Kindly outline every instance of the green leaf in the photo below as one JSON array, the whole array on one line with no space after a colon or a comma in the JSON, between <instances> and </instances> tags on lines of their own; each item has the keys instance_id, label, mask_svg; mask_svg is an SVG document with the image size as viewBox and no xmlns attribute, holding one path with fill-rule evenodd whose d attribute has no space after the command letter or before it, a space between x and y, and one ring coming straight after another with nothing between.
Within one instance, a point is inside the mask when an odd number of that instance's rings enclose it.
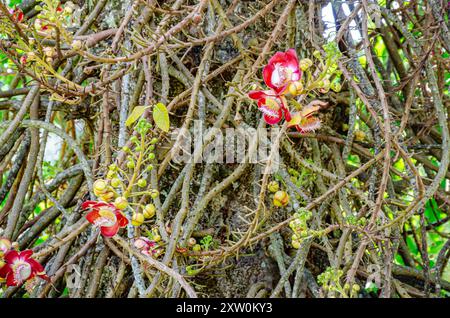
<instances>
[{"instance_id":1,"label":"green leaf","mask_svg":"<svg viewBox=\"0 0 450 318\"><path fill-rule=\"evenodd\" d=\"M168 111L164 104L160 103L157 103L153 108L153 118L156 125L162 130L166 132L168 132L170 127L170 123Z\"/></svg>"},{"instance_id":2,"label":"green leaf","mask_svg":"<svg viewBox=\"0 0 450 318\"><path fill-rule=\"evenodd\" d=\"M132 112L127 119L125 123L127 127L131 126L136 120L140 118L146 109L150 107L148 106L135 106Z\"/></svg>"},{"instance_id":3,"label":"green leaf","mask_svg":"<svg viewBox=\"0 0 450 318\"><path fill-rule=\"evenodd\" d=\"M22 3L24 1L22 0L10 0L9 3L9 7L13 8L15 6Z\"/></svg>"}]
</instances>

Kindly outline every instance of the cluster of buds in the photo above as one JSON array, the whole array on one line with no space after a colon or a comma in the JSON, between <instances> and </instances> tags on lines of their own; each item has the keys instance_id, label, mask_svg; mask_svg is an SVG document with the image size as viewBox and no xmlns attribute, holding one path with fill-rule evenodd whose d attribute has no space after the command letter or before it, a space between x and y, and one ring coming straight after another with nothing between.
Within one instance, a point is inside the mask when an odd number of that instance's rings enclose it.
<instances>
[{"instance_id":1,"label":"cluster of buds","mask_svg":"<svg viewBox=\"0 0 450 318\"><path fill-rule=\"evenodd\" d=\"M277 52L269 59L268 63L263 70L263 79L269 90L255 90L256 86L247 94L250 98L256 100L259 109L263 114L264 119L268 124L273 125L278 123L284 118L288 123L288 127L295 127L299 132L304 133L313 131L320 128L320 120L313 116L321 107L302 106L300 102L313 91L317 90L321 93L327 93L331 87L334 91L338 91L342 88L339 82L340 73L336 67L336 62L340 54L334 44L327 44L324 48L328 58L324 64L321 55L318 51L313 54L318 64L319 75L312 74L311 69L315 62L308 58L298 60L295 49L290 49L285 52ZM288 104L289 99L297 110L292 112ZM318 103L316 100L316 105L322 106L327 103Z\"/></svg>"},{"instance_id":2,"label":"cluster of buds","mask_svg":"<svg viewBox=\"0 0 450 318\"><path fill-rule=\"evenodd\" d=\"M93 191L96 196L101 200L105 202L109 202L114 198L115 194L114 188L112 186L108 181L110 180L98 179L94 182L93 187Z\"/></svg>"},{"instance_id":3,"label":"cluster of buds","mask_svg":"<svg viewBox=\"0 0 450 318\"><path fill-rule=\"evenodd\" d=\"M55 48L51 47L44 47L43 50L45 57L46 62L48 63L52 63L53 60L56 55L56 51Z\"/></svg>"},{"instance_id":4,"label":"cluster of buds","mask_svg":"<svg viewBox=\"0 0 450 318\"><path fill-rule=\"evenodd\" d=\"M336 293L341 295L346 298L349 297L353 298L357 297L361 287L357 284L353 284L351 287L350 284L346 283L342 287L341 281L344 274L344 271L340 269L336 269L332 267L328 267L322 274L318 275L318 282L322 287L322 292L329 294L327 295L332 295Z\"/></svg>"},{"instance_id":5,"label":"cluster of buds","mask_svg":"<svg viewBox=\"0 0 450 318\"><path fill-rule=\"evenodd\" d=\"M120 193L127 193L125 186L118 174L120 170L116 164L110 164L106 179L97 179L93 185L93 192L102 202L110 202L116 208L120 210L125 210L129 208L133 210L130 206L126 196L118 194ZM139 226L143 224L146 219L150 219L154 217L156 212L155 204L151 203L140 207L142 212L133 213L131 221L132 225ZM148 182L144 179L139 179L136 183L137 186L141 188L145 188ZM152 189L146 193L152 198L155 199L160 193L156 190Z\"/></svg>"},{"instance_id":6,"label":"cluster of buds","mask_svg":"<svg viewBox=\"0 0 450 318\"><path fill-rule=\"evenodd\" d=\"M348 295L349 293L350 298L357 298L359 293L361 289L361 287L357 284L353 284L351 287L350 284L346 283L345 285L344 283L344 293L345 291Z\"/></svg>"},{"instance_id":7,"label":"cluster of buds","mask_svg":"<svg viewBox=\"0 0 450 318\"><path fill-rule=\"evenodd\" d=\"M47 1L46 1L44 6L36 5L34 8L35 11L39 12L35 21L34 26L37 31L46 31L50 29L54 26L56 21L61 20L62 18L70 16L73 12L74 5L71 1L67 2L64 7L61 6L59 1L53 0Z\"/></svg>"},{"instance_id":8,"label":"cluster of buds","mask_svg":"<svg viewBox=\"0 0 450 318\"><path fill-rule=\"evenodd\" d=\"M57 55L56 51L54 47L43 47L43 57L46 63L51 64L56 56ZM22 65L26 65L31 62L39 59L36 58L36 53L32 51L29 51L21 56L20 58L20 62Z\"/></svg>"},{"instance_id":9,"label":"cluster of buds","mask_svg":"<svg viewBox=\"0 0 450 318\"><path fill-rule=\"evenodd\" d=\"M5 25L4 32L6 37L16 38L17 26L27 37L28 41L20 41L16 43L17 47L17 52L24 52L20 57L18 63L22 66L29 66L30 62L34 62L32 65L38 68L34 72L45 74L49 74L48 65L52 63L56 55L56 51L54 47L42 47L43 42L42 39L58 40L61 48L73 41L73 34L68 30L68 26L73 20L73 12L76 6L73 2L69 1L65 2L63 7L59 0L43 0L38 2L28 14L32 13L27 20L24 12L17 6L13 9L9 10L9 18L16 26L11 28L12 24Z\"/></svg>"},{"instance_id":10,"label":"cluster of buds","mask_svg":"<svg viewBox=\"0 0 450 318\"><path fill-rule=\"evenodd\" d=\"M139 213L134 213L132 217L132 225L137 226L143 225L142 224L146 221L144 220L150 219L154 217L156 212L156 208L154 204L151 203L146 205L142 208L142 213L138 212Z\"/></svg>"},{"instance_id":11,"label":"cluster of buds","mask_svg":"<svg viewBox=\"0 0 450 318\"><path fill-rule=\"evenodd\" d=\"M153 164L156 160L155 149L158 139L155 137L151 138L150 130L152 126L146 119L141 118L134 128L135 133L130 139L132 146L125 146L121 149L127 154L127 160L123 168L115 163L109 165L105 178L96 180L93 185L93 193L98 197L99 201L87 201L82 206L91 210L87 217L89 221L95 225L100 226L103 236L110 236L115 235L120 228L128 224L128 220L123 212L129 213L131 224L137 227L142 225L155 216L157 209L153 203L140 203L146 201L137 199L142 196L155 200L159 195L159 191L148 187L149 172L153 169Z\"/></svg>"},{"instance_id":12,"label":"cluster of buds","mask_svg":"<svg viewBox=\"0 0 450 318\"><path fill-rule=\"evenodd\" d=\"M269 192L274 193L273 198L273 202L274 206L279 207L284 207L288 205L289 201L289 195L284 191L279 190L279 184L276 180L269 182L268 186L267 184L267 190L268 188Z\"/></svg>"},{"instance_id":13,"label":"cluster of buds","mask_svg":"<svg viewBox=\"0 0 450 318\"><path fill-rule=\"evenodd\" d=\"M189 239L187 243L187 246L192 249L193 252L200 252L202 249L201 245L197 243L197 240L193 237L189 238Z\"/></svg>"},{"instance_id":14,"label":"cluster of buds","mask_svg":"<svg viewBox=\"0 0 450 318\"><path fill-rule=\"evenodd\" d=\"M322 287L322 291L326 293L331 292L342 292L345 290L341 287L340 280L344 273L343 270L339 269L338 270L332 267L327 267L325 271L319 275L318 276L318 282Z\"/></svg>"},{"instance_id":15,"label":"cluster of buds","mask_svg":"<svg viewBox=\"0 0 450 318\"><path fill-rule=\"evenodd\" d=\"M300 247L302 240L310 234L308 228L307 222L311 219L312 215L311 211L304 210L300 210L294 214L294 219L289 224L289 226L293 232L291 239L291 244L293 248L297 249Z\"/></svg>"},{"instance_id":16,"label":"cluster of buds","mask_svg":"<svg viewBox=\"0 0 450 318\"><path fill-rule=\"evenodd\" d=\"M0 238L0 283L6 282L6 286L19 286L26 282L31 282L37 277L47 280L49 280L41 264L32 258L33 252L30 250L18 251L18 243L13 243L9 240L5 238Z\"/></svg>"}]
</instances>

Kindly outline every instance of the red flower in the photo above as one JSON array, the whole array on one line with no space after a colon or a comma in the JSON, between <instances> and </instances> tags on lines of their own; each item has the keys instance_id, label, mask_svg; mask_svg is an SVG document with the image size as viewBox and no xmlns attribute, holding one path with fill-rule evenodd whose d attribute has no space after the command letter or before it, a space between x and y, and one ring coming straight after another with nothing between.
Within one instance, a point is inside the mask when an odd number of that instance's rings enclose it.
<instances>
[{"instance_id":1,"label":"red flower","mask_svg":"<svg viewBox=\"0 0 450 318\"><path fill-rule=\"evenodd\" d=\"M13 9L15 10L10 10L10 14L11 14L14 21L19 23L23 21L24 15L23 11L21 9L17 8Z\"/></svg>"},{"instance_id":2,"label":"red flower","mask_svg":"<svg viewBox=\"0 0 450 318\"><path fill-rule=\"evenodd\" d=\"M118 232L119 228L125 227L128 223L127 218L123 215L121 211L114 206L114 204L110 203L91 201L87 201L82 204L82 208L85 209L92 210L86 215L86 219L91 223L99 227L102 234L106 237L112 237Z\"/></svg>"},{"instance_id":3,"label":"red flower","mask_svg":"<svg viewBox=\"0 0 450 318\"><path fill-rule=\"evenodd\" d=\"M285 52L278 52L270 59L268 63L263 70L263 78L266 85L273 89L277 94L282 94L286 89L291 82L300 80L302 74L299 66L299 62L296 53L295 49L290 49Z\"/></svg>"},{"instance_id":4,"label":"red flower","mask_svg":"<svg viewBox=\"0 0 450 318\"><path fill-rule=\"evenodd\" d=\"M63 8L60 6L58 6L56 10L59 14L60 13L63 12Z\"/></svg>"},{"instance_id":5,"label":"red flower","mask_svg":"<svg viewBox=\"0 0 450 318\"><path fill-rule=\"evenodd\" d=\"M321 122L318 118L314 117L313 118L313 114L321 108L318 106L309 105L304 107L301 111L293 114L292 119L289 123L288 128L293 126L301 133L305 133L313 131L320 128ZM322 102L318 104L323 104Z\"/></svg>"},{"instance_id":6,"label":"red flower","mask_svg":"<svg viewBox=\"0 0 450 318\"><path fill-rule=\"evenodd\" d=\"M7 286L16 286L20 285L26 281L30 280L36 276L40 277L44 279L48 280L48 276L46 275L44 270L41 264L35 260L31 258L33 252L30 250L25 250L21 252L14 250L10 250L5 254L4 258L5 264L0 270L0 277L7 280L6 281Z\"/></svg>"},{"instance_id":7,"label":"red flower","mask_svg":"<svg viewBox=\"0 0 450 318\"><path fill-rule=\"evenodd\" d=\"M285 52L277 52L269 61L263 70L263 78L266 85L270 87L270 90L262 91L249 91L249 97L258 101L258 107L264 114L264 118L267 123L272 125L277 123L282 119L283 113L287 121L291 121L291 115L285 103L284 96L287 92L290 83L300 80L301 76L298 59L294 49L290 49Z\"/></svg>"}]
</instances>

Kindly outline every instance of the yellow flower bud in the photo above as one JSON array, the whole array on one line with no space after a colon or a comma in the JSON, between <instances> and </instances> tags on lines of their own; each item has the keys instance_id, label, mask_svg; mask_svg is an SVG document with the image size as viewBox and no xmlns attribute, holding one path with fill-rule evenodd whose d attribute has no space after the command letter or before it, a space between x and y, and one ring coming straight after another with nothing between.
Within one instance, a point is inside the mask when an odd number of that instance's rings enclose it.
<instances>
[{"instance_id":1,"label":"yellow flower bud","mask_svg":"<svg viewBox=\"0 0 450 318\"><path fill-rule=\"evenodd\" d=\"M44 47L44 50L43 48L45 56L50 57L52 57L54 54L54 49L50 47Z\"/></svg>"},{"instance_id":2,"label":"yellow flower bud","mask_svg":"<svg viewBox=\"0 0 450 318\"><path fill-rule=\"evenodd\" d=\"M291 82L288 87L288 90L291 95L296 96L300 94L303 90L303 84L299 81L294 81L296 82Z\"/></svg>"},{"instance_id":3,"label":"yellow flower bud","mask_svg":"<svg viewBox=\"0 0 450 318\"><path fill-rule=\"evenodd\" d=\"M359 130L358 130L356 131L355 131L354 135L356 140L359 141L364 141L364 140L366 136L366 135L363 131Z\"/></svg>"},{"instance_id":4,"label":"yellow flower bud","mask_svg":"<svg viewBox=\"0 0 450 318\"><path fill-rule=\"evenodd\" d=\"M121 183L120 179L116 178L112 178L114 179L111 179L111 186L113 186L115 188L119 187L121 184Z\"/></svg>"},{"instance_id":5,"label":"yellow flower bud","mask_svg":"<svg viewBox=\"0 0 450 318\"><path fill-rule=\"evenodd\" d=\"M77 51L78 49L79 51L82 47L82 42L80 40L76 40L72 42L72 49Z\"/></svg>"},{"instance_id":6,"label":"yellow flower bud","mask_svg":"<svg viewBox=\"0 0 450 318\"><path fill-rule=\"evenodd\" d=\"M117 197L114 202L114 204L117 208L121 210L125 209L128 205L128 202L126 198L124 197Z\"/></svg>"},{"instance_id":7,"label":"yellow flower bud","mask_svg":"<svg viewBox=\"0 0 450 318\"><path fill-rule=\"evenodd\" d=\"M271 181L268 185L268 190L273 193L277 192L279 189L279 185L277 181Z\"/></svg>"},{"instance_id":8,"label":"yellow flower bud","mask_svg":"<svg viewBox=\"0 0 450 318\"><path fill-rule=\"evenodd\" d=\"M108 192L104 193L99 196L101 200L106 201L104 202L109 202L113 197L114 199L114 193L110 191L111 192Z\"/></svg>"},{"instance_id":9,"label":"yellow flower bud","mask_svg":"<svg viewBox=\"0 0 450 318\"><path fill-rule=\"evenodd\" d=\"M201 247L200 244L195 244L192 248L193 251L195 252L199 252L201 251Z\"/></svg>"},{"instance_id":10,"label":"yellow flower bud","mask_svg":"<svg viewBox=\"0 0 450 318\"><path fill-rule=\"evenodd\" d=\"M154 199L156 199L159 195L159 194L158 190L154 189L152 191L151 189L150 196Z\"/></svg>"},{"instance_id":11,"label":"yellow flower bud","mask_svg":"<svg viewBox=\"0 0 450 318\"><path fill-rule=\"evenodd\" d=\"M147 185L147 181L144 179L139 179L137 183L139 187L143 188L144 187Z\"/></svg>"},{"instance_id":12,"label":"yellow flower bud","mask_svg":"<svg viewBox=\"0 0 450 318\"><path fill-rule=\"evenodd\" d=\"M11 249L12 245L11 241L5 238L1 238L0 241L0 252L6 252Z\"/></svg>"},{"instance_id":13,"label":"yellow flower bud","mask_svg":"<svg viewBox=\"0 0 450 318\"><path fill-rule=\"evenodd\" d=\"M286 206L289 202L289 195L284 191L277 191L274 196L273 200L273 204L278 207L282 207Z\"/></svg>"},{"instance_id":14,"label":"yellow flower bud","mask_svg":"<svg viewBox=\"0 0 450 318\"><path fill-rule=\"evenodd\" d=\"M135 164L133 160L129 160L131 161L128 161L126 165L128 167L126 168L133 169L135 168Z\"/></svg>"},{"instance_id":15,"label":"yellow flower bud","mask_svg":"<svg viewBox=\"0 0 450 318\"><path fill-rule=\"evenodd\" d=\"M155 205L153 204L147 204L144 208L143 213L145 218L147 219L151 218L155 215L156 209Z\"/></svg>"},{"instance_id":16,"label":"yellow flower bud","mask_svg":"<svg viewBox=\"0 0 450 318\"><path fill-rule=\"evenodd\" d=\"M141 213L137 213L132 216L132 220L131 222L133 226L139 226L143 224L144 220L144 215Z\"/></svg>"},{"instance_id":17,"label":"yellow flower bud","mask_svg":"<svg viewBox=\"0 0 450 318\"><path fill-rule=\"evenodd\" d=\"M73 13L73 8L70 6L65 6L64 10L64 14L65 13L69 15Z\"/></svg>"},{"instance_id":18,"label":"yellow flower bud","mask_svg":"<svg viewBox=\"0 0 450 318\"><path fill-rule=\"evenodd\" d=\"M95 181L93 185L93 190L97 192L98 193L105 193L107 189L107 185L108 186L106 181L102 179L99 179Z\"/></svg>"},{"instance_id":19,"label":"yellow flower bud","mask_svg":"<svg viewBox=\"0 0 450 318\"><path fill-rule=\"evenodd\" d=\"M340 92L342 87L341 88L341 84L337 82L333 82L330 87L333 91L338 92Z\"/></svg>"},{"instance_id":20,"label":"yellow flower bud","mask_svg":"<svg viewBox=\"0 0 450 318\"><path fill-rule=\"evenodd\" d=\"M306 58L299 61L299 67L300 67L302 71L304 71L311 67L313 63L314 62L310 59Z\"/></svg>"},{"instance_id":21,"label":"yellow flower bud","mask_svg":"<svg viewBox=\"0 0 450 318\"><path fill-rule=\"evenodd\" d=\"M299 249L301 244L300 241L296 240L297 241L292 241L292 247L295 249Z\"/></svg>"},{"instance_id":22,"label":"yellow flower bud","mask_svg":"<svg viewBox=\"0 0 450 318\"><path fill-rule=\"evenodd\" d=\"M107 173L106 179L107 178L109 180L110 180L116 176L116 172L114 171L109 170Z\"/></svg>"}]
</instances>

